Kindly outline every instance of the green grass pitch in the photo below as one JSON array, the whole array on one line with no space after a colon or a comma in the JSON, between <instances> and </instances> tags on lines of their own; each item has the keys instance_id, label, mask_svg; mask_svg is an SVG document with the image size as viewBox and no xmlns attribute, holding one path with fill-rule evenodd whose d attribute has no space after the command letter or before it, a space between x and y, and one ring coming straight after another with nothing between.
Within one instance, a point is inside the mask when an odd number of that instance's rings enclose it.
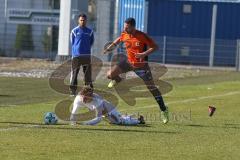
<instances>
[{"instance_id":1,"label":"green grass pitch","mask_svg":"<svg viewBox=\"0 0 240 160\"><path fill-rule=\"evenodd\" d=\"M169 80L173 87L172 91L164 95L165 101L169 107L170 111L170 122L166 125L162 124L159 118L159 110L153 98L138 98L135 106L130 106L121 100L118 106L119 110L124 113L139 113L145 115L147 121L147 125L141 126L115 126L103 121L98 125L94 126L70 126L67 122L61 121L56 125L43 125L43 116L45 112L53 111L56 104L63 99L70 99L68 95L58 93L49 88L48 79L16 78L0 78L0 154L1 160L25 160L40 159L44 160L48 159L65 160L88 159L92 160L97 159L129 159L146 160L150 159L199 160L238 160L240 156L239 150L240 146L240 74L232 72L217 75L182 78ZM208 105L215 105L217 109L213 117L208 117ZM115 94L114 90L110 91Z\"/></svg>"}]
</instances>

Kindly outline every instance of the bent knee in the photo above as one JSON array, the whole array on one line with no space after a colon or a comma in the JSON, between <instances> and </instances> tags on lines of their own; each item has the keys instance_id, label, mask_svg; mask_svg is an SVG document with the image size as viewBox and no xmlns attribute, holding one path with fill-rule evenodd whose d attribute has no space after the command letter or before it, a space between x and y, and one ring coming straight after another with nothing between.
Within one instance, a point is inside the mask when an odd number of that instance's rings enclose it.
<instances>
[{"instance_id":1,"label":"bent knee","mask_svg":"<svg viewBox=\"0 0 240 160\"><path fill-rule=\"evenodd\" d=\"M107 77L108 79L112 79L112 75L111 71L108 71L107 73Z\"/></svg>"}]
</instances>

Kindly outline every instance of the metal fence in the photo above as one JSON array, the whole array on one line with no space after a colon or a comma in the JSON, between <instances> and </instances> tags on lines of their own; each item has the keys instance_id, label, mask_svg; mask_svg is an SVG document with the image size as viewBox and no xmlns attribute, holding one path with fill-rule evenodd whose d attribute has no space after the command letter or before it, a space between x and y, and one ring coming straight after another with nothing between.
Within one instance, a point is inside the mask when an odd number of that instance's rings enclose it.
<instances>
[{"instance_id":1,"label":"metal fence","mask_svg":"<svg viewBox=\"0 0 240 160\"><path fill-rule=\"evenodd\" d=\"M156 42L159 46L159 50L149 56L149 61L153 62L157 62L165 64L173 64L196 65L209 66L210 52L210 39L185 38L173 37L152 37ZM17 51L16 45L17 41L17 33L10 33L6 32L5 34L1 33L0 36L0 56L18 57L41 58L46 58L54 60L57 54L57 46L53 51L52 46L53 41L52 37L45 36L50 28L46 26L39 29L37 26L33 26L31 30L38 30L33 32L31 40L23 40L27 48L29 44L29 49L22 50L19 54ZM240 43L236 40L217 40L215 41L215 45L213 61L213 66L234 67L239 68L240 63L239 62ZM93 49L93 54L97 56L102 56L98 53L100 53L104 46L99 46L99 42L95 42ZM102 37L103 34L95 33L95 39L98 41L105 38ZM17 32L17 25L8 24L8 29L15 29ZM111 59L100 57L107 62ZM46 42L51 44L47 45L45 44ZM101 38L97 37L101 34ZM108 41L100 43L103 44ZM54 38L57 40L57 37ZM51 36L52 34L48 35Z\"/></svg>"},{"instance_id":2,"label":"metal fence","mask_svg":"<svg viewBox=\"0 0 240 160\"><path fill-rule=\"evenodd\" d=\"M36 31L32 31L31 35L32 35L30 39L27 39L23 37L25 36L29 36L24 33L20 35L21 30L17 33L10 33L0 34L1 43L0 44L0 56L10 57L29 58L45 58L53 60L57 54L57 39L54 39L52 33L47 34L49 28L53 28L49 26L50 27L41 27L41 29L37 29L37 33ZM13 27L17 32L19 25L18 27L17 25ZM34 29L34 26L31 27ZM27 25L23 26L26 27Z\"/></svg>"},{"instance_id":3,"label":"metal fence","mask_svg":"<svg viewBox=\"0 0 240 160\"><path fill-rule=\"evenodd\" d=\"M206 66L210 66L210 39L187 38L169 37L153 37L159 46L159 50L152 54L149 59L151 61L163 63L174 64L200 65ZM213 66L236 67L237 67L238 61L239 50L237 50L238 46L237 40L222 40L216 39L215 44L213 59Z\"/></svg>"}]
</instances>

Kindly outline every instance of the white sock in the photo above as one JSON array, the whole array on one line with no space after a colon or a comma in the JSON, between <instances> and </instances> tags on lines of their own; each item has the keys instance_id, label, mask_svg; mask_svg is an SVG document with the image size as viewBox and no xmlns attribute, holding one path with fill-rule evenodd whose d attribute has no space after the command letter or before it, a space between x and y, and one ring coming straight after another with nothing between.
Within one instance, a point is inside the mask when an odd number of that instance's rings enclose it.
<instances>
[{"instance_id":1,"label":"white sock","mask_svg":"<svg viewBox=\"0 0 240 160\"><path fill-rule=\"evenodd\" d=\"M123 116L121 117L122 121L122 124L125 125L136 125L140 123L140 121L138 119L134 118L133 118L130 116Z\"/></svg>"}]
</instances>

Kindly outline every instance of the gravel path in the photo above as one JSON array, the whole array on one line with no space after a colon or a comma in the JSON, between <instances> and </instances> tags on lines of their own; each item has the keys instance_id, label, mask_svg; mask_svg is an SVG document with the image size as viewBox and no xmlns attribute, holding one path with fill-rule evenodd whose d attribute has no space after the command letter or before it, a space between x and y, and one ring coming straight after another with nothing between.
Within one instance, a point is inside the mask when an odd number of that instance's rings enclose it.
<instances>
[{"instance_id":1,"label":"gravel path","mask_svg":"<svg viewBox=\"0 0 240 160\"><path fill-rule=\"evenodd\" d=\"M61 65L60 63L56 63L52 61L48 61L40 59L24 59L8 58L4 58L0 57L0 77L26 77L41 78L45 78L50 77L51 73L55 70ZM165 68L166 73L162 77L163 79L176 78L192 77L205 75L209 75L218 74L234 71L234 68L213 68L193 66L171 65L166 65ZM97 78L106 79L106 74L108 69L109 70L111 66L107 63L105 63L97 77ZM163 70L159 69L160 68L160 64L151 63L152 72L158 73ZM126 75L131 77L135 76L136 75L130 72ZM80 77L82 77L82 72L80 72Z\"/></svg>"}]
</instances>

